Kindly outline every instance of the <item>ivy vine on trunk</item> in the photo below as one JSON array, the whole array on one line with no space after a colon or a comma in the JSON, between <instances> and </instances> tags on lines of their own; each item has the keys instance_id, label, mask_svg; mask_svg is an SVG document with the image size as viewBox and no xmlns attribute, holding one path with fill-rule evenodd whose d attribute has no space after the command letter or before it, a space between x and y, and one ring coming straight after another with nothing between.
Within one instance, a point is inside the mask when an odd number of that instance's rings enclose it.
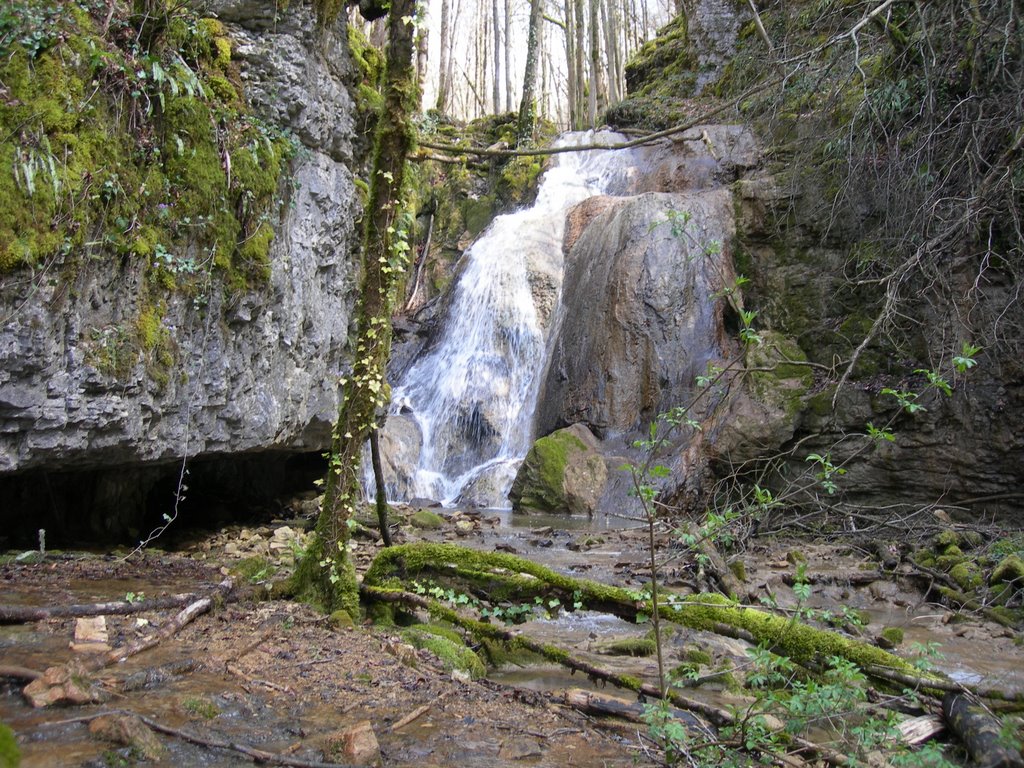
<instances>
[{"instance_id":1,"label":"ivy vine on trunk","mask_svg":"<svg viewBox=\"0 0 1024 768\"><path fill-rule=\"evenodd\" d=\"M405 159L414 145L414 131L410 119L416 103L416 81L413 66L415 0L392 0L388 20L389 38L386 61L384 104L376 129L362 244L363 264L358 323L358 341L351 375L341 381L343 390L325 485L325 493L313 540L299 564L294 585L298 596L328 610L344 609L355 619L358 615L358 588L348 550L350 538L349 525L360 497L360 467L363 445L376 426L375 415L390 399L390 390L386 381L386 366L391 350L391 315L395 282L408 260L402 204Z\"/></svg>"}]
</instances>

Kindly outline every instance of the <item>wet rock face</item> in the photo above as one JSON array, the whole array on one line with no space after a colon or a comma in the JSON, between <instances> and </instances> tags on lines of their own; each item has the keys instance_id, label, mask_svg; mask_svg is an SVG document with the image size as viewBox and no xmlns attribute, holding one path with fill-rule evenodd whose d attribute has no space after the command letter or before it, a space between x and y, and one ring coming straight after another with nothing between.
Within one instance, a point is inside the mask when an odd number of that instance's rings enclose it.
<instances>
[{"instance_id":1,"label":"wet rock face","mask_svg":"<svg viewBox=\"0 0 1024 768\"><path fill-rule=\"evenodd\" d=\"M318 34L310 6L294 3L285 12L268 0L222 0L210 8L228 27L248 98L265 119L288 128L303 145L293 161L293 177L285 182L271 255L271 276L265 284L246 291L225 287L215 271L202 296L161 295L160 323L171 362L154 365L144 349L132 348L126 359L117 359L122 339L138 333L147 279L140 265L114 258L81 259L82 267L41 277L15 273L0 284L0 475L35 468L63 470L276 448L317 450L326 446L337 403L337 380L347 365L349 327L356 290L355 262L350 258L358 205L350 167L353 154L353 107L344 82L348 66L344 26Z\"/></svg>"},{"instance_id":2,"label":"wet rock face","mask_svg":"<svg viewBox=\"0 0 1024 768\"><path fill-rule=\"evenodd\" d=\"M746 3L735 0L688 0L684 5L688 23L689 38L696 57L695 95L699 95L707 85L714 82L721 76L723 68L735 52L738 33L744 17L750 15L746 10Z\"/></svg>"},{"instance_id":3,"label":"wet rock face","mask_svg":"<svg viewBox=\"0 0 1024 768\"><path fill-rule=\"evenodd\" d=\"M708 298L733 282L730 246L732 231L731 197L725 189L689 194L650 193L622 200L591 219L568 254L563 292L564 316L554 341L550 365L542 388L537 423L538 435L568 424L583 422L600 435L628 431L655 417L661 411L685 402L698 374L704 373L709 362L722 359L725 339L720 301Z\"/></svg>"},{"instance_id":4,"label":"wet rock face","mask_svg":"<svg viewBox=\"0 0 1024 768\"><path fill-rule=\"evenodd\" d=\"M608 479L608 472L598 442L592 433L582 424L576 424L540 439L534 445L519 469L509 495L515 511L538 512L564 512L572 514L592 514L597 508Z\"/></svg>"}]
</instances>

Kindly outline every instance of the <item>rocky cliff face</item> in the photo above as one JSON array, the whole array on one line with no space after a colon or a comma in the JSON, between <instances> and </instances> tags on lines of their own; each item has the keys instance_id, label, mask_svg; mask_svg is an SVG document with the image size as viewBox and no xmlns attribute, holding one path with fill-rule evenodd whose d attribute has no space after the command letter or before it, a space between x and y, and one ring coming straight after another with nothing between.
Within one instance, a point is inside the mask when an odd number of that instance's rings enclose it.
<instances>
[{"instance_id":1,"label":"rocky cliff face","mask_svg":"<svg viewBox=\"0 0 1024 768\"><path fill-rule=\"evenodd\" d=\"M0 291L0 487L19 499L33 496L18 485L25 472L117 468L116 498L140 498L139 488L129 492L126 470L189 457L271 450L310 451L326 447L337 404L337 380L347 364L349 329L357 277L351 253L359 207L352 172L355 110L346 85L349 68L344 26L318 31L311 8L299 2L280 12L276 3L257 0L219 0L210 9L226 25L248 100L264 119L293 133L300 145L281 195L284 201L273 222L276 233L270 252L269 280L255 288L229 288L215 270L207 271L198 293L167 292L159 298L158 326L143 328L160 340L155 352L124 342L146 323L141 287L147 279L142 260L109 258L90 260L72 272L56 262L39 271L21 270L3 278Z\"/></svg>"},{"instance_id":2,"label":"rocky cliff face","mask_svg":"<svg viewBox=\"0 0 1024 768\"><path fill-rule=\"evenodd\" d=\"M763 472L773 461L780 472L755 475L779 489L804 482L835 508L878 507L916 510L930 503L962 507L963 514L1008 513L1018 516L1024 449L1024 383L1019 338L1020 236L1002 233L1005 222L1020 217L1008 187L974 226L986 235L960 233L956 223L971 221L980 209L938 206L934 200L971 200L1008 174L998 169L1016 153L1001 134L988 143L955 139L948 145L924 137L935 136L918 110L919 103L948 95L908 96L904 109L882 118L868 108L899 83L925 83L915 53L882 34L860 39L857 47L837 46L810 67L807 83L770 88L737 104L764 148L760 161L750 164L732 186L735 267L750 280L742 289L746 309L757 312L756 328L797 367L748 356L747 365L775 370L746 378L747 398L736 401L722 420L707 450L722 475ZM710 93L734 98L764 78L766 47L746 3L695 0L684 4L686 14L643 50L632 65L631 97L608 115L613 125L655 125L686 120L679 97ZM858 10L835 7L826 13L806 2L759 7L769 40L789 51L813 51L819 33L849 30L861 18ZM963 68L958 10L940 3L929 16L906 20L904 34L913 41L942 37L937 67L954 75ZM972 133L973 119L956 108L967 100L1019 104L1019 88L981 78L936 112ZM805 457L816 452L846 471L834 490L824 493ZM936 186L913 165L901 165L896 145L910 157L941 157L948 188ZM866 85L843 76L835 62L870 55L880 64ZM981 349L976 369L958 372L951 362L966 341ZM953 386L951 397L928 385L927 371L939 371ZM863 138L837 158L829 149L838 134ZM891 284L897 284L898 303L873 333ZM891 426L893 439L868 439L868 424ZM959 238L917 246L945 226ZM921 408L903 410L893 392L910 393ZM1000 171L983 180L966 167L974 162ZM857 362L836 395L837 384L854 355ZM984 41L995 48L1007 44L998 34ZM805 100L805 85L822 98ZM899 130L880 128L890 116ZM835 75L826 88L821 78Z\"/></svg>"}]
</instances>

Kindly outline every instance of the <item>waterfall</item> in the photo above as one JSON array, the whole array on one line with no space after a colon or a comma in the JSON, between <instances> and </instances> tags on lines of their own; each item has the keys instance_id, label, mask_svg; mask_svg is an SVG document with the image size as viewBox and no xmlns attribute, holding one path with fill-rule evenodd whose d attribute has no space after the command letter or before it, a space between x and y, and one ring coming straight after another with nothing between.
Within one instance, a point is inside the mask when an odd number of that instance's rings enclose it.
<instances>
[{"instance_id":1,"label":"waterfall","mask_svg":"<svg viewBox=\"0 0 1024 768\"><path fill-rule=\"evenodd\" d=\"M633 176L630 150L572 152L556 155L554 165L542 177L534 206L497 217L464 254L462 268L447 303L447 309L433 343L411 365L393 391L392 406L384 432L406 457L388 457L399 478L386 478L388 494L394 501L422 497L450 504L460 501L491 507L508 507L506 496L517 469L529 449L538 389L545 365L546 339L559 303L562 273L562 243L567 209L593 195L622 193ZM625 138L611 132L587 132L562 135L556 146L621 142Z\"/></svg>"}]
</instances>

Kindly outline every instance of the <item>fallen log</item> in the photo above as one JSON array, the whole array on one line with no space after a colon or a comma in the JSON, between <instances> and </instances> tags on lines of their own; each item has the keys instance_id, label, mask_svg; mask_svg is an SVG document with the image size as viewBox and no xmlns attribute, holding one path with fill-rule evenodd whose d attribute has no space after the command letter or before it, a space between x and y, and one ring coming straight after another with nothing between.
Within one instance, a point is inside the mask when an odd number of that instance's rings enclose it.
<instances>
[{"instance_id":1,"label":"fallen log","mask_svg":"<svg viewBox=\"0 0 1024 768\"><path fill-rule=\"evenodd\" d=\"M1009 748L1002 737L999 721L975 700L963 693L949 693L942 700L942 711L949 728L963 743L975 764L982 768L1024 768L1024 759L1018 751Z\"/></svg>"},{"instance_id":2,"label":"fallen log","mask_svg":"<svg viewBox=\"0 0 1024 768\"><path fill-rule=\"evenodd\" d=\"M190 604L156 632L87 661L67 663L48 668L39 679L33 680L21 692L32 706L37 708L60 704L95 703L101 701L106 697L89 680L88 675L109 666L123 662L127 659L157 645L175 634L197 617L211 608L215 599L229 592L233 586L230 579L225 579L209 597L205 597Z\"/></svg>"},{"instance_id":3,"label":"fallen log","mask_svg":"<svg viewBox=\"0 0 1024 768\"><path fill-rule=\"evenodd\" d=\"M432 599L395 589L386 589L367 585L365 580L359 591L363 599L388 603L401 603L426 610L435 616L467 630L479 639L497 640L514 648L526 649L571 670L583 672L593 679L599 680L653 699L662 699L663 695L658 687L644 683L638 678L606 671L572 655L564 649L552 645L539 643L524 635L514 633L493 625L468 618ZM716 726L736 725L736 717L727 710L684 696L670 688L663 697L679 709L700 715ZM791 739L796 752L815 757L827 764L839 768L855 764L851 759L829 748L795 736ZM714 735L716 731L692 715L685 722L699 722L698 732L703 736Z\"/></svg>"},{"instance_id":4,"label":"fallen log","mask_svg":"<svg viewBox=\"0 0 1024 768\"><path fill-rule=\"evenodd\" d=\"M567 706L590 715L607 716L616 717L639 723L645 723L645 707L641 702L627 700L601 693L576 688L566 690L555 697ZM667 714L677 720L687 722L693 718L692 714L684 710L670 707Z\"/></svg>"},{"instance_id":5,"label":"fallen log","mask_svg":"<svg viewBox=\"0 0 1024 768\"><path fill-rule=\"evenodd\" d=\"M808 573L802 576L802 582L815 585L823 584L845 586L864 586L883 579L889 578L889 574L878 570L860 571L850 569L836 572L820 573ZM791 573L783 573L781 579L788 586L794 586L798 581L796 575Z\"/></svg>"},{"instance_id":6,"label":"fallen log","mask_svg":"<svg viewBox=\"0 0 1024 768\"><path fill-rule=\"evenodd\" d=\"M929 692L930 691L960 693L969 693L980 698L1016 703L1024 703L1024 692L1016 693L1001 689L986 688L966 683L938 679L933 676L923 677L919 675L886 668L873 667L863 670L867 673L887 681L901 684L919 691Z\"/></svg>"},{"instance_id":7,"label":"fallen log","mask_svg":"<svg viewBox=\"0 0 1024 768\"><path fill-rule=\"evenodd\" d=\"M945 723L942 718L931 714L910 718L899 722L896 727L903 742L912 746L921 744L945 730Z\"/></svg>"},{"instance_id":8,"label":"fallen log","mask_svg":"<svg viewBox=\"0 0 1024 768\"><path fill-rule=\"evenodd\" d=\"M582 672L592 679L610 683L620 688L661 699L660 691L654 686L645 685L639 678L607 671L571 654L560 647L538 642L522 634L514 633L498 626L468 618L432 599L399 590L380 589L363 584L360 591L366 599L388 603L399 603L423 609L430 613L465 629L479 639L495 640L513 647L530 651L574 671ZM726 710L681 695L674 691L669 691L670 700L680 708L697 713L715 724L731 724L734 720ZM709 732L708 726L698 720L695 724L703 731Z\"/></svg>"},{"instance_id":9,"label":"fallen log","mask_svg":"<svg viewBox=\"0 0 1024 768\"><path fill-rule=\"evenodd\" d=\"M524 558L500 552L482 552L454 545L417 542L384 549L377 556L364 578L364 585L404 589L403 584L425 572L439 579L453 579L472 584L504 583L505 599L517 596L515 588L521 585L534 592L541 589L559 598L564 606L581 601L585 608L609 613L628 621L635 621L640 613L651 613L650 600L640 599L628 590L561 574ZM910 663L886 651L835 632L815 628L788 617L782 617L736 603L718 594L700 594L684 597L670 595L660 601L659 614L662 619L698 630L717 632L724 625L742 631L754 641L799 664L816 664L832 655L847 659L871 674L870 669L891 669L914 675L921 674Z\"/></svg>"},{"instance_id":10,"label":"fallen log","mask_svg":"<svg viewBox=\"0 0 1024 768\"><path fill-rule=\"evenodd\" d=\"M9 624L26 623L58 618L74 618L107 615L128 615L184 606L198 599L199 595L192 593L187 593L137 601L118 601L60 606L49 606L35 607L11 605L0 605L0 624Z\"/></svg>"}]
</instances>

